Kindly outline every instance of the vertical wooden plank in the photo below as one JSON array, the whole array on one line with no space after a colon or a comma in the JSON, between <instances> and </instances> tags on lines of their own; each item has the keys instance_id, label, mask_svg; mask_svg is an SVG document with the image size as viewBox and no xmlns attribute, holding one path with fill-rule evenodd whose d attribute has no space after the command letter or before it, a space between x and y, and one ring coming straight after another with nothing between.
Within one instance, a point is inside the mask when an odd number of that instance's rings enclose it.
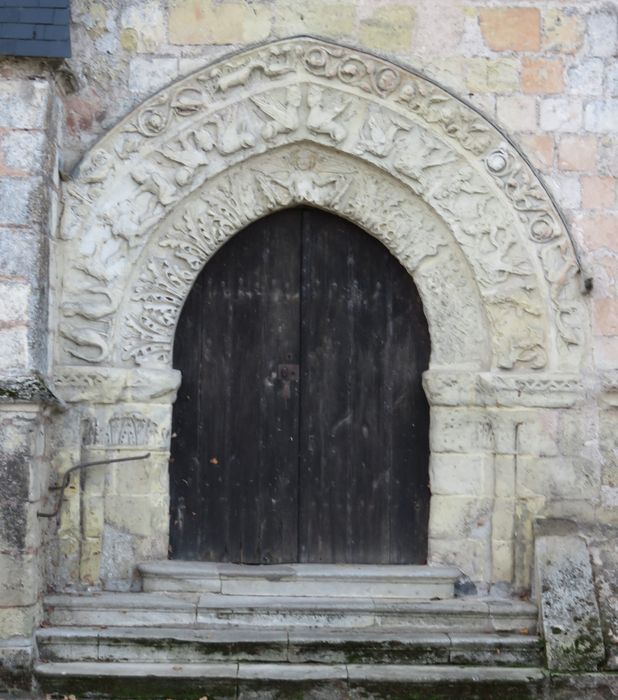
<instances>
[{"instance_id":1,"label":"vertical wooden plank","mask_svg":"<svg viewBox=\"0 0 618 700\"><path fill-rule=\"evenodd\" d=\"M255 563L297 561L298 382L287 382L278 377L278 365L298 363L299 346L299 294L300 236L298 212L285 211L259 222L238 234L217 253L202 272L188 298L177 329L173 364L183 372L183 380L174 410L171 475L171 557L178 558Z\"/></svg>"},{"instance_id":2,"label":"vertical wooden plank","mask_svg":"<svg viewBox=\"0 0 618 700\"><path fill-rule=\"evenodd\" d=\"M421 384L421 374L429 361L429 336L418 293L410 276L380 243L351 224L316 210L304 211L301 299L301 378L300 557L302 561L374 563L422 563L426 557L428 493L428 409Z\"/></svg>"}]
</instances>

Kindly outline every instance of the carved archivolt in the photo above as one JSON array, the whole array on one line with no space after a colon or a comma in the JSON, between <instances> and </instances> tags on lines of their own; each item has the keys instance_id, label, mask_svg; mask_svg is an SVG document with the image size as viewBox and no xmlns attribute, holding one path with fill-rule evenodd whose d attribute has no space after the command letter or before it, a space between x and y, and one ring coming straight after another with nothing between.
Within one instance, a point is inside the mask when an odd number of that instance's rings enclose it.
<instances>
[{"instance_id":1,"label":"carved archivolt","mask_svg":"<svg viewBox=\"0 0 618 700\"><path fill-rule=\"evenodd\" d=\"M175 326L187 293L208 258L242 227L272 211L297 204L312 204L349 218L380 239L412 274L424 301L432 336L432 366L456 366L473 369L562 369L578 367L585 355L587 324L577 278L578 267L570 239L545 190L517 151L480 115L429 81L380 59L312 39L294 39L248 51L195 74L154 96L111 131L85 158L66 190L57 250L59 302L57 364L124 368L169 366Z\"/></svg>"}]
</instances>

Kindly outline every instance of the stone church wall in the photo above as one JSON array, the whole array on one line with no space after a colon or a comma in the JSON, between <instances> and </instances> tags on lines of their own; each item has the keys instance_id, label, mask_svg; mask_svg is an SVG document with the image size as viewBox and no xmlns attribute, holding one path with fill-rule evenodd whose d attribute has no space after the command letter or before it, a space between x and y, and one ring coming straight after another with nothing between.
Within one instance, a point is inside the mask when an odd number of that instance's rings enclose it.
<instances>
[{"instance_id":1,"label":"stone church wall","mask_svg":"<svg viewBox=\"0 0 618 700\"><path fill-rule=\"evenodd\" d=\"M529 589L532 569L532 530L537 516L575 520L590 545L609 640L615 632L616 606L616 554L612 539L618 516L618 5L608 0L537 1L449 0L340 0L72 0L72 58L61 64L42 60L0 58L0 660L17 669L28 660L30 634L40 615L40 598L46 586L101 585L100 505L104 494L93 485L84 515L69 490L67 513L59 532L52 532L47 555L40 554L48 523L35 514L56 504L46 489L72 464L99 456L97 439L83 447L83 416L66 409L47 382L50 368L50 328L55 328L49 248L58 231L61 178L67 178L85 153L125 115L164 86L222 57L257 43L298 35L313 35L375 53L419 71L477 107L511 137L542 176L566 220L582 264L582 289L591 278L593 287L582 295L592 325L580 385L571 402L494 410L474 399L454 411L438 406L432 414L432 472L453 477L433 482L434 558L450 563L455 549L467 551L471 579L512 584L515 590ZM463 499L477 500L491 478L491 497L501 504L490 523L477 509L466 519ZM123 530L142 536L139 512L125 510L109 556L123 557ZM516 434L516 444L497 444L487 435L500 422L509 426L502 434ZM113 469L107 507L121 496L123 472ZM163 491L156 466L145 471L142 487ZM493 549L487 553L483 532L494 527ZM110 407L97 407L98 420L113 418ZM87 529L84 539L75 538L74 521ZM462 508L453 511L451 496L462 499ZM144 537L143 556L153 552ZM483 570L489 561L495 576Z\"/></svg>"}]
</instances>

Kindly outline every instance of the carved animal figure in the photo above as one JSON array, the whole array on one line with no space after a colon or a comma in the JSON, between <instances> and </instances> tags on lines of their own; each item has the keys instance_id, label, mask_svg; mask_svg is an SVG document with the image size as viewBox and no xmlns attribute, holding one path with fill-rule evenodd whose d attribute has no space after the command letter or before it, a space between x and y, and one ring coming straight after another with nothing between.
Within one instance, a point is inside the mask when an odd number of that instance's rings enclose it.
<instances>
[{"instance_id":1,"label":"carved animal figure","mask_svg":"<svg viewBox=\"0 0 618 700\"><path fill-rule=\"evenodd\" d=\"M85 290L85 298L79 301L69 302L65 302L62 306L63 313L67 317L80 316L88 320L98 320L112 314L116 309L118 305L118 293L113 294L103 287L95 287ZM107 301L101 301L100 296L107 298ZM95 299L98 295L99 300Z\"/></svg>"},{"instance_id":2,"label":"carved animal figure","mask_svg":"<svg viewBox=\"0 0 618 700\"><path fill-rule=\"evenodd\" d=\"M144 166L133 169L131 176L140 187L138 193L145 192L152 194L163 207L167 206L175 200L176 190L164 177L153 168Z\"/></svg>"},{"instance_id":3,"label":"carved animal figure","mask_svg":"<svg viewBox=\"0 0 618 700\"><path fill-rule=\"evenodd\" d=\"M217 132L215 143L217 150L223 155L228 155L238 151L244 148L250 148L255 146L256 140L255 136L249 129L246 123L246 120L239 116L237 109L231 109L223 116L216 114L211 122L216 126Z\"/></svg>"},{"instance_id":4,"label":"carved animal figure","mask_svg":"<svg viewBox=\"0 0 618 700\"><path fill-rule=\"evenodd\" d=\"M302 100L302 94L299 86L289 86L286 92L286 99L285 104L271 95L256 95L250 99L264 114L272 120L264 125L262 129L262 135L264 139L270 140L283 133L289 133L296 130L300 124L299 117L299 110Z\"/></svg>"},{"instance_id":5,"label":"carved animal figure","mask_svg":"<svg viewBox=\"0 0 618 700\"><path fill-rule=\"evenodd\" d=\"M395 117L382 115L378 111L372 110L362 127L356 149L357 153L361 154L367 151L379 157L385 157L390 153L395 143L395 139L399 131L409 131L412 126Z\"/></svg>"},{"instance_id":6,"label":"carved animal figure","mask_svg":"<svg viewBox=\"0 0 618 700\"><path fill-rule=\"evenodd\" d=\"M87 362L95 363L100 362L107 358L109 354L109 347L102 333L90 328L79 328L66 324L59 324L59 331L60 335L73 343L80 348L93 348L95 352L91 355L82 353L74 349L67 348L68 353L72 356Z\"/></svg>"},{"instance_id":7,"label":"carved animal figure","mask_svg":"<svg viewBox=\"0 0 618 700\"><path fill-rule=\"evenodd\" d=\"M309 108L309 113L307 119L307 128L311 131L315 133L328 135L332 140L338 143L344 140L347 134L347 130L341 125L336 123L335 119L341 115L351 103L350 99L331 104L327 103L323 104L323 90L319 87L314 85L309 88L307 97L307 101Z\"/></svg>"}]
</instances>

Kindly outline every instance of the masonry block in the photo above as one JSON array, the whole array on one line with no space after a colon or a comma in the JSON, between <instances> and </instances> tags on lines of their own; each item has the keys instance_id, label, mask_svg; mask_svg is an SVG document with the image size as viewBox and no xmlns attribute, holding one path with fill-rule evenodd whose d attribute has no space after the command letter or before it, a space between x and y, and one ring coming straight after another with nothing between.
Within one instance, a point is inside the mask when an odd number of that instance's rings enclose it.
<instances>
[{"instance_id":1,"label":"masonry block","mask_svg":"<svg viewBox=\"0 0 618 700\"><path fill-rule=\"evenodd\" d=\"M128 49L126 42L128 36L134 39L130 44L137 53L157 53L165 40L165 18L161 3L156 0L151 0L137 4L128 4L123 10L121 16L121 44L124 36L124 48Z\"/></svg>"},{"instance_id":2,"label":"masonry block","mask_svg":"<svg viewBox=\"0 0 618 700\"><path fill-rule=\"evenodd\" d=\"M169 33L171 44L231 44L245 42L254 42L264 40L270 32L272 17L272 9L269 5L260 3L253 4L227 0L176 0L169 8Z\"/></svg>"},{"instance_id":3,"label":"masonry block","mask_svg":"<svg viewBox=\"0 0 618 700\"><path fill-rule=\"evenodd\" d=\"M522 497L541 496L554 499L585 498L593 499L598 497L600 485L600 466L597 460L589 460L581 458L539 458L522 456L518 458L517 469L517 494Z\"/></svg>"},{"instance_id":4,"label":"masonry block","mask_svg":"<svg viewBox=\"0 0 618 700\"><path fill-rule=\"evenodd\" d=\"M583 18L574 12L555 7L549 7L543 11L543 25L542 48L547 51L568 54L573 54L582 46L584 39L585 24Z\"/></svg>"},{"instance_id":5,"label":"masonry block","mask_svg":"<svg viewBox=\"0 0 618 700\"><path fill-rule=\"evenodd\" d=\"M477 454L478 455L460 454L435 453L430 456L430 484L432 495L467 495L482 496L490 495L493 490L493 459L491 455Z\"/></svg>"},{"instance_id":6,"label":"masonry block","mask_svg":"<svg viewBox=\"0 0 618 700\"><path fill-rule=\"evenodd\" d=\"M552 134L543 134L529 133L529 134L520 134L519 139L526 154L536 168L543 171L547 171L551 169L553 165L554 151L554 140Z\"/></svg>"},{"instance_id":7,"label":"masonry block","mask_svg":"<svg viewBox=\"0 0 618 700\"><path fill-rule=\"evenodd\" d=\"M587 22L586 50L589 55L603 57L611 57L615 56L618 49L618 14L614 6L613 11L601 11L591 12L588 17Z\"/></svg>"},{"instance_id":8,"label":"masonry block","mask_svg":"<svg viewBox=\"0 0 618 700\"><path fill-rule=\"evenodd\" d=\"M489 576L487 555L485 543L475 539L459 539L454 536L450 539L430 538L428 545L429 554L428 561L432 564L454 565L460 568L465 576L477 583L487 581Z\"/></svg>"},{"instance_id":9,"label":"masonry block","mask_svg":"<svg viewBox=\"0 0 618 700\"><path fill-rule=\"evenodd\" d=\"M497 100L497 118L509 131L533 131L536 127L537 120L536 101L534 97L526 95L515 95L511 96L499 96Z\"/></svg>"},{"instance_id":10,"label":"masonry block","mask_svg":"<svg viewBox=\"0 0 618 700\"><path fill-rule=\"evenodd\" d=\"M616 179L610 177L588 176L581 177L582 199L582 204L585 209L611 209L615 208L617 195Z\"/></svg>"},{"instance_id":11,"label":"masonry block","mask_svg":"<svg viewBox=\"0 0 618 700\"><path fill-rule=\"evenodd\" d=\"M504 57L496 60L490 60L486 62L487 91L498 93L518 92L520 83L520 63L517 58Z\"/></svg>"},{"instance_id":12,"label":"masonry block","mask_svg":"<svg viewBox=\"0 0 618 700\"><path fill-rule=\"evenodd\" d=\"M375 8L368 17L361 19L359 37L363 45L371 48L392 51L405 51L411 46L415 15L415 9L408 4L392 4Z\"/></svg>"},{"instance_id":13,"label":"masonry block","mask_svg":"<svg viewBox=\"0 0 618 700\"><path fill-rule=\"evenodd\" d=\"M43 205L44 192L41 177L28 177L24 178L8 177L0 177L0 201L2 201L2 208L0 212L0 225L31 226L34 221L40 220L41 209Z\"/></svg>"},{"instance_id":14,"label":"masonry block","mask_svg":"<svg viewBox=\"0 0 618 700\"><path fill-rule=\"evenodd\" d=\"M282 37L297 34L327 34L342 37L353 37L356 31L357 11L356 3L347 1L337 2L333 0L312 0L301 4L293 0L285 0L278 3L273 18L273 30L276 36Z\"/></svg>"},{"instance_id":15,"label":"masonry block","mask_svg":"<svg viewBox=\"0 0 618 700\"><path fill-rule=\"evenodd\" d=\"M491 506L491 500L487 498L477 498L468 496L434 495L431 502L429 529L434 539L487 539L487 534L490 530Z\"/></svg>"},{"instance_id":16,"label":"masonry block","mask_svg":"<svg viewBox=\"0 0 618 700\"><path fill-rule=\"evenodd\" d=\"M129 87L132 91L140 94L145 97L158 91L171 82L178 76L178 59L171 57L152 57L138 56L131 59L130 65L129 82Z\"/></svg>"},{"instance_id":17,"label":"masonry block","mask_svg":"<svg viewBox=\"0 0 618 700\"><path fill-rule=\"evenodd\" d=\"M596 58L591 58L582 60L571 66L568 70L568 89L571 94L591 96L602 94L603 88L604 63L602 59Z\"/></svg>"},{"instance_id":18,"label":"masonry block","mask_svg":"<svg viewBox=\"0 0 618 700\"><path fill-rule=\"evenodd\" d=\"M538 534L535 543L535 586L546 650L548 668L558 671L595 671L606 656L602 637L599 611L595 593L589 553L584 539L573 534L552 535Z\"/></svg>"},{"instance_id":19,"label":"masonry block","mask_svg":"<svg viewBox=\"0 0 618 700\"><path fill-rule=\"evenodd\" d=\"M618 98L603 100L595 100L587 103L585 107L584 121L586 130L594 132L612 132L616 130L616 125L618 122Z\"/></svg>"},{"instance_id":20,"label":"masonry block","mask_svg":"<svg viewBox=\"0 0 618 700\"><path fill-rule=\"evenodd\" d=\"M562 61L558 59L541 59L524 57L522 64L522 88L525 93L549 94L562 92L564 88L563 65Z\"/></svg>"},{"instance_id":21,"label":"masonry block","mask_svg":"<svg viewBox=\"0 0 618 700\"><path fill-rule=\"evenodd\" d=\"M46 160L48 156L48 135L43 131L12 130L0 134L0 174L3 169L8 170L8 174L24 175L28 174L37 175L41 170L46 168Z\"/></svg>"},{"instance_id":22,"label":"masonry block","mask_svg":"<svg viewBox=\"0 0 618 700\"><path fill-rule=\"evenodd\" d=\"M0 127L11 129L45 129L47 125L48 103L51 92L49 81L40 78L28 79L14 79L3 79L0 84Z\"/></svg>"},{"instance_id":23,"label":"masonry block","mask_svg":"<svg viewBox=\"0 0 618 700\"><path fill-rule=\"evenodd\" d=\"M479 15L482 34L487 46L495 51L538 51L540 47L540 13L538 9L529 7L503 7L499 8L481 8Z\"/></svg>"},{"instance_id":24,"label":"masonry block","mask_svg":"<svg viewBox=\"0 0 618 700\"><path fill-rule=\"evenodd\" d=\"M570 99L563 97L554 97L541 100L540 107L540 126L542 130L551 131L576 132L581 129L583 122L583 114L581 102L572 98Z\"/></svg>"},{"instance_id":25,"label":"masonry block","mask_svg":"<svg viewBox=\"0 0 618 700\"><path fill-rule=\"evenodd\" d=\"M484 409L470 408L450 408L435 406L431 409L430 445L431 452L451 452L458 453L491 451L494 447L494 436L490 418Z\"/></svg>"}]
</instances>

